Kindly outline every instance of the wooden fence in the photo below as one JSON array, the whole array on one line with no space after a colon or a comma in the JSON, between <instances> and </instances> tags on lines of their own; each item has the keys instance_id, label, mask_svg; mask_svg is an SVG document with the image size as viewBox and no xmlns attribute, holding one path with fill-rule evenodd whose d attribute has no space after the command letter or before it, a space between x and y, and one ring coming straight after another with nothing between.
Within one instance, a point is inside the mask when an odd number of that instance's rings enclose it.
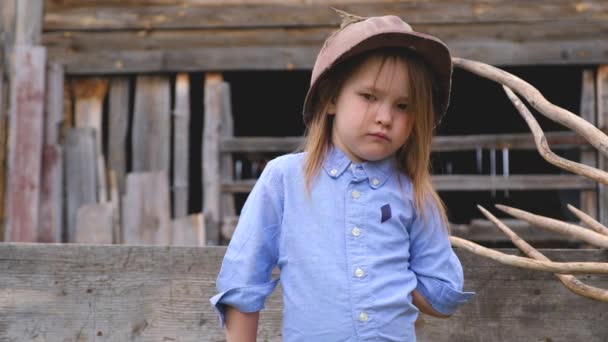
<instances>
[{"instance_id":1,"label":"wooden fence","mask_svg":"<svg viewBox=\"0 0 608 342\"><path fill-rule=\"evenodd\" d=\"M0 245L0 339L11 341L224 341L224 335L208 299L215 293L215 282L225 247L185 247L6 243ZM575 341L602 342L608 340L607 304L588 299L572 294L551 274L508 267L456 249L465 270L465 290L474 291L478 294L449 319L443 320L421 315L416 324L419 341L541 341L566 342ZM281 293L280 285L267 301L266 309L262 311L257 341L281 341ZM605 261L608 257L608 250L542 250L543 254L556 261ZM584 281L590 285L608 288L608 276L585 276ZM507 253L518 254L516 250L502 250Z\"/></svg>"}]
</instances>

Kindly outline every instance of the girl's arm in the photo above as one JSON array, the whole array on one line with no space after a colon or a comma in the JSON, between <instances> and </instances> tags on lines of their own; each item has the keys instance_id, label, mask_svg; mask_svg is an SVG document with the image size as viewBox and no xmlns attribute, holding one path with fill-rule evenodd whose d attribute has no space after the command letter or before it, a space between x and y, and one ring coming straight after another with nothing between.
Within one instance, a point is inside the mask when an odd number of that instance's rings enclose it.
<instances>
[{"instance_id":1,"label":"girl's arm","mask_svg":"<svg viewBox=\"0 0 608 342\"><path fill-rule=\"evenodd\" d=\"M230 306L226 306L225 317L225 329L227 340L227 342L255 342L256 340L259 316L259 312L248 313L244 313Z\"/></svg>"},{"instance_id":2,"label":"girl's arm","mask_svg":"<svg viewBox=\"0 0 608 342\"><path fill-rule=\"evenodd\" d=\"M450 317L449 315L445 315L433 309L432 307L417 290L413 290L412 295L412 299L413 303L421 312L434 317L441 318L446 318Z\"/></svg>"}]
</instances>

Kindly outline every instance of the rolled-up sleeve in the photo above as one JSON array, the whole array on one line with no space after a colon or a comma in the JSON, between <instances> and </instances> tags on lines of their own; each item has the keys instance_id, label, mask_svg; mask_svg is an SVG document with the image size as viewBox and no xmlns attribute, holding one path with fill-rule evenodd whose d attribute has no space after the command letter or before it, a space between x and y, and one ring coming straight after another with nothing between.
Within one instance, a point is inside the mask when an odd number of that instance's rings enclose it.
<instances>
[{"instance_id":1,"label":"rolled-up sleeve","mask_svg":"<svg viewBox=\"0 0 608 342\"><path fill-rule=\"evenodd\" d=\"M426 211L426 222L420 213L416 214L410 229L410 267L417 277L418 282L416 289L436 311L446 315L451 315L463 304L470 300L476 294L472 292L463 292L464 279L462 265L453 250L449 241L448 233L440 217L436 206L427 202Z\"/></svg>"},{"instance_id":2,"label":"rolled-up sleeve","mask_svg":"<svg viewBox=\"0 0 608 342\"><path fill-rule=\"evenodd\" d=\"M243 312L257 312L264 308L265 299L272 293L277 284L279 279L271 280L271 273L278 260L278 241L280 237L280 224L282 220L283 197L282 176L275 159L267 164L248 197L241 211L238 223L224 256L219 274L216 282L217 294L209 299L218 315L221 328L225 323L225 306L229 305Z\"/></svg>"}]
</instances>

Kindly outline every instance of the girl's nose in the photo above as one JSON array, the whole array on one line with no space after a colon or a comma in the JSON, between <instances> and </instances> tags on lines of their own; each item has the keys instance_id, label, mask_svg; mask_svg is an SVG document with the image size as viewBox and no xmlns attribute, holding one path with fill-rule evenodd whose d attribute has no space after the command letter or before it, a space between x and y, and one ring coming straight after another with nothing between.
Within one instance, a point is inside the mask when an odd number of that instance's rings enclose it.
<instances>
[{"instance_id":1,"label":"girl's nose","mask_svg":"<svg viewBox=\"0 0 608 342\"><path fill-rule=\"evenodd\" d=\"M380 124L384 126L389 126L391 122L392 118L391 108L390 105L384 104L380 104L376 112L376 123Z\"/></svg>"}]
</instances>

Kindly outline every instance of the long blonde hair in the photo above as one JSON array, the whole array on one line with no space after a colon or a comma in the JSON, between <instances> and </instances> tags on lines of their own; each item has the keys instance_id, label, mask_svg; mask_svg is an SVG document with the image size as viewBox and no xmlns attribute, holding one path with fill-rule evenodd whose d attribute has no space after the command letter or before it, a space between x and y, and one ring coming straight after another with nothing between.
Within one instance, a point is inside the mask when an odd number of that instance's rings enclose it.
<instances>
[{"instance_id":1,"label":"long blonde hair","mask_svg":"<svg viewBox=\"0 0 608 342\"><path fill-rule=\"evenodd\" d=\"M381 58L379 72L387 60L397 58L406 63L410 82L410 98L409 108L413 109L414 114L413 127L407 142L395 154L396 164L400 172L408 176L413 185L414 193L414 205L417 211L421 213L423 220L426 221L425 204L434 204L445 227L449 230L447 215L445 205L432 185L430 165L431 146L436 117L435 109L433 103L432 79L430 71L424 62L415 54L405 49L387 48L374 50L353 57L333 67L327 75L320 80L313 98L314 113L305 132L305 139L300 149L307 152L303 168L307 193L310 193L310 188L314 179L318 176L325 156L331 145L331 137L333 125L333 115L328 115L328 109L332 100L336 99L349 75L367 59L373 56Z\"/></svg>"}]
</instances>

